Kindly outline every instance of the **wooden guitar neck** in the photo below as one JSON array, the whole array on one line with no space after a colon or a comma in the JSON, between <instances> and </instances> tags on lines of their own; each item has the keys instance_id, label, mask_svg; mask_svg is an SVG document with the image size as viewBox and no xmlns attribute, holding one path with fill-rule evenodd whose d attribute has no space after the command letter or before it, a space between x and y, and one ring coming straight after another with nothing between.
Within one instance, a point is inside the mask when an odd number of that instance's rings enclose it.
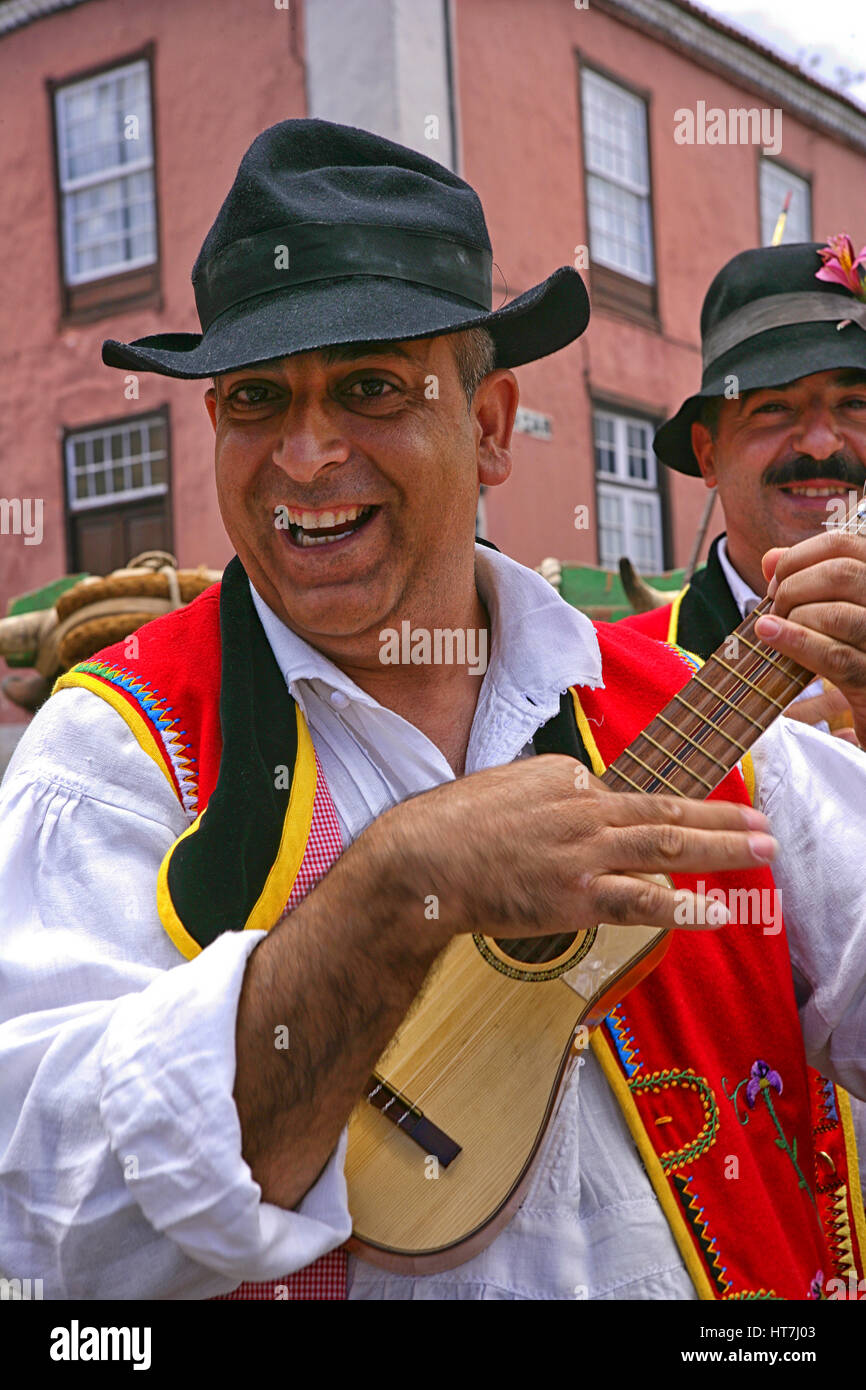
<instances>
[{"instance_id":1,"label":"wooden guitar neck","mask_svg":"<svg viewBox=\"0 0 866 1390\"><path fill-rule=\"evenodd\" d=\"M699 671L608 768L601 779L613 789L673 794L700 799L707 797L783 709L815 678L812 674L792 660L784 657L755 636L755 619L769 611L773 600L765 598L704 664Z\"/></svg>"}]
</instances>

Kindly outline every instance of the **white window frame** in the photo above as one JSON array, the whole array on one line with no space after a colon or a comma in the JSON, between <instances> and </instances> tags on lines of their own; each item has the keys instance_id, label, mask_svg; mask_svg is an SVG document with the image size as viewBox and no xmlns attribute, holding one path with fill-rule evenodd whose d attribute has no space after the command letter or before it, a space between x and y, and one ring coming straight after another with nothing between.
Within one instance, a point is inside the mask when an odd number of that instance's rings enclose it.
<instances>
[{"instance_id":1,"label":"white window frame","mask_svg":"<svg viewBox=\"0 0 866 1390\"><path fill-rule=\"evenodd\" d=\"M761 232L761 245L770 245L786 192L792 191L792 210L797 206L798 198L805 204L806 220L808 225L804 228L795 226L789 213L782 240L782 245L812 240L812 188L810 180L781 164L773 157L761 155L759 165L759 193ZM771 190L770 183L775 185Z\"/></svg>"},{"instance_id":2,"label":"white window frame","mask_svg":"<svg viewBox=\"0 0 866 1390\"><path fill-rule=\"evenodd\" d=\"M153 264L157 262L156 228L156 197L153 148L153 124L150 94L150 64L146 58L103 70L94 76L64 84L54 92L54 102L57 142L57 170L62 212L64 284L73 287ZM135 73L143 73L147 104L146 112L136 112L140 121L146 118L149 123L149 154L125 163L106 167L94 173L74 178L67 176L65 171L68 143L67 100L70 94L82 88ZM74 200L71 195L82 190L121 180L131 175L150 172L150 199L153 212L153 251L145 255L108 263L77 273L72 270L73 252L77 247L74 235Z\"/></svg>"},{"instance_id":3,"label":"white window frame","mask_svg":"<svg viewBox=\"0 0 866 1390\"><path fill-rule=\"evenodd\" d=\"M586 183L587 219L591 260L641 283L655 285L654 251L651 206L651 182L646 102L627 88L589 68L581 70L581 102L584 162ZM636 179L605 167L598 150L593 148L587 115L589 101L593 95L626 104L635 114L642 148L637 153L638 175ZM602 183L640 199L642 216L642 249L645 255L646 270L639 270L627 263L625 257L617 257L609 241L604 241L599 233L593 234L593 189Z\"/></svg>"},{"instance_id":4,"label":"white window frame","mask_svg":"<svg viewBox=\"0 0 866 1390\"><path fill-rule=\"evenodd\" d=\"M653 424L645 418L602 408L593 408L593 455L597 447L597 424L602 420L613 424L614 472L599 469L595 458L596 495L598 500L597 521L597 536L599 564L602 568L615 568L621 555L606 554L604 547L600 502L603 497L615 498L623 503L623 547L621 554L626 555L646 573L657 574L664 570L664 542L661 497L658 484L658 464L652 448ZM637 524L628 503L639 498L643 504L650 503L653 513L655 556L649 564L637 554L634 540ZM633 477L628 470L628 426L637 426L646 431L648 436L645 457L648 475L645 479Z\"/></svg>"},{"instance_id":5,"label":"white window frame","mask_svg":"<svg viewBox=\"0 0 866 1390\"><path fill-rule=\"evenodd\" d=\"M66 436L65 445L68 509L73 513L166 495L169 489L168 474L169 439L167 415L159 413L148 416L136 417L110 425L98 426L73 431ZM129 486L123 489L91 494L82 498L77 497L77 484L80 474L76 469L75 445L84 444L87 458L86 471L91 479L98 473L109 474L117 467L123 466ZM129 454L129 438L132 430L141 430L149 446L137 455ZM161 425L165 431L165 446L161 451L150 448L149 430L153 425ZM125 440L127 455L117 460L111 457L110 440L118 434ZM162 458L166 459L166 478L164 482L152 482L152 463ZM131 482L131 471L135 464L143 464L143 474L151 477L151 481L135 487ZM98 439L103 439L105 458L100 462L93 461L93 444Z\"/></svg>"}]
</instances>

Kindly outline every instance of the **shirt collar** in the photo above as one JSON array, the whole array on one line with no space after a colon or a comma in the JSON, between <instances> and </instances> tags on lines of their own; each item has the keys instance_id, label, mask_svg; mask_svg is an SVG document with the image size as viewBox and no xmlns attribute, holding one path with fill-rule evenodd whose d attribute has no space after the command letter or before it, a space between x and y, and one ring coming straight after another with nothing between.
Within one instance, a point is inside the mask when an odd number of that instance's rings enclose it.
<instances>
[{"instance_id":1,"label":"shirt collar","mask_svg":"<svg viewBox=\"0 0 866 1390\"><path fill-rule=\"evenodd\" d=\"M716 553L733 598L740 613L741 618L745 619L760 602L760 598L742 578L733 567L727 554L726 537L724 534L719 541Z\"/></svg>"},{"instance_id":2,"label":"shirt collar","mask_svg":"<svg viewBox=\"0 0 866 1390\"><path fill-rule=\"evenodd\" d=\"M559 708L559 696L569 685L602 686L600 649L593 625L586 616L563 600L542 576L489 547L475 544L476 584L490 615L491 635L488 670L482 679L482 695L489 700L492 694L522 709L535 706L542 718L550 718ZM317 680L352 701L374 707L379 704L322 653L291 630L275 615L251 584L251 596L269 642L292 695L299 699L303 692L297 683Z\"/></svg>"}]
</instances>

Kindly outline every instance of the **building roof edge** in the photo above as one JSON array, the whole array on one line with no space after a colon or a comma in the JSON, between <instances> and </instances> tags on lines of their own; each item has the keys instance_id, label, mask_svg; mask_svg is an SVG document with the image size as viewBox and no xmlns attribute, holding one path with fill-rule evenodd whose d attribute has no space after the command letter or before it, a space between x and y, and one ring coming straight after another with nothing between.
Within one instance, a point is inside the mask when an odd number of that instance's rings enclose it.
<instances>
[{"instance_id":1,"label":"building roof edge","mask_svg":"<svg viewBox=\"0 0 866 1390\"><path fill-rule=\"evenodd\" d=\"M598 7L672 42L679 48L723 71L732 79L775 98L790 113L822 128L846 144L866 150L866 109L858 103L836 91L748 35L686 0L594 0Z\"/></svg>"},{"instance_id":2,"label":"building roof edge","mask_svg":"<svg viewBox=\"0 0 866 1390\"><path fill-rule=\"evenodd\" d=\"M41 18L46 17L60 10L72 7L86 2L86 0L0 0L0 38Z\"/></svg>"}]
</instances>

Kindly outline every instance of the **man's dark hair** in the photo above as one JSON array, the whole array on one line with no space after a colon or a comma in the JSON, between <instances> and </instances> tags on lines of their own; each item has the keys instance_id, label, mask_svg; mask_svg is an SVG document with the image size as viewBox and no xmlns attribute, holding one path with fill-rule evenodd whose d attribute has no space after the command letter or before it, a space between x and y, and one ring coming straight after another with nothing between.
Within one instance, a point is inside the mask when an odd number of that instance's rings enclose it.
<instances>
[{"instance_id":1,"label":"man's dark hair","mask_svg":"<svg viewBox=\"0 0 866 1390\"><path fill-rule=\"evenodd\" d=\"M454 334L454 350L456 369L469 406L471 405L476 389L485 376L495 369L495 344L490 332L485 328L480 327L461 331ZM219 377L213 377L212 382L219 401L220 396Z\"/></svg>"},{"instance_id":2,"label":"man's dark hair","mask_svg":"<svg viewBox=\"0 0 866 1390\"><path fill-rule=\"evenodd\" d=\"M701 398L699 413L699 420L709 431L710 435L715 439L718 429L721 411L725 398L721 396Z\"/></svg>"}]
</instances>

